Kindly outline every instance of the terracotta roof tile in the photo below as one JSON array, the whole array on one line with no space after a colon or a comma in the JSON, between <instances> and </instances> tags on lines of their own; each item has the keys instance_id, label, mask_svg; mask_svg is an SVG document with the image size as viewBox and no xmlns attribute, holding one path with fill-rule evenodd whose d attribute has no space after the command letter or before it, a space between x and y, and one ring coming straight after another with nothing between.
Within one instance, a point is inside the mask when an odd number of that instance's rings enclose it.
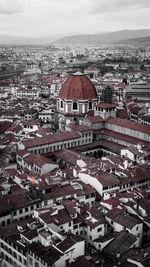
<instances>
[{"instance_id":1,"label":"terracotta roof tile","mask_svg":"<svg viewBox=\"0 0 150 267\"><path fill-rule=\"evenodd\" d=\"M92 129L90 127L82 125L78 125L74 123L70 123L66 126L68 126L73 129L80 132L90 131Z\"/></svg>"},{"instance_id":2,"label":"terracotta roof tile","mask_svg":"<svg viewBox=\"0 0 150 267\"><path fill-rule=\"evenodd\" d=\"M80 138L80 135L78 133L74 132L69 132L65 131L65 133L51 134L46 136L46 139L45 136L43 137L36 138L28 140L23 141L23 143L26 148L31 147L47 144L57 142L64 141L76 138Z\"/></svg>"},{"instance_id":3,"label":"terracotta roof tile","mask_svg":"<svg viewBox=\"0 0 150 267\"><path fill-rule=\"evenodd\" d=\"M96 105L96 107L101 108L115 108L119 105L118 104L114 104L104 103L100 103Z\"/></svg>"},{"instance_id":4,"label":"terracotta roof tile","mask_svg":"<svg viewBox=\"0 0 150 267\"><path fill-rule=\"evenodd\" d=\"M71 248L73 246L78 242L80 242L84 240L79 236L75 236L71 235L70 237L66 237L68 238L63 241L57 246L58 248L59 249L64 252Z\"/></svg>"},{"instance_id":5,"label":"terracotta roof tile","mask_svg":"<svg viewBox=\"0 0 150 267\"><path fill-rule=\"evenodd\" d=\"M59 96L59 97L63 99L80 100L85 100L94 99L98 96L97 95L95 87L87 76L83 75L75 75L73 76L72 76L65 81L60 91Z\"/></svg>"},{"instance_id":6,"label":"terracotta roof tile","mask_svg":"<svg viewBox=\"0 0 150 267\"><path fill-rule=\"evenodd\" d=\"M104 120L99 116L88 116L87 120L92 123L103 122Z\"/></svg>"},{"instance_id":7,"label":"terracotta roof tile","mask_svg":"<svg viewBox=\"0 0 150 267\"><path fill-rule=\"evenodd\" d=\"M135 130L150 134L150 126L148 126L138 123L128 120L121 119L112 117L108 117L110 118L106 119L106 123L107 122L118 125L122 127L124 127Z\"/></svg>"}]
</instances>

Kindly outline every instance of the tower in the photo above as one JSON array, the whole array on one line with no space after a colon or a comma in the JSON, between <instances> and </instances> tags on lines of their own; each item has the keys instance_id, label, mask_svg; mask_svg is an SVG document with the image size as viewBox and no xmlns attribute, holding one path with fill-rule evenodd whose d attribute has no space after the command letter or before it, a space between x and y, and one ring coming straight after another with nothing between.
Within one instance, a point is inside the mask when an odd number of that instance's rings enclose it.
<instances>
[{"instance_id":1,"label":"tower","mask_svg":"<svg viewBox=\"0 0 150 267\"><path fill-rule=\"evenodd\" d=\"M107 85L102 92L102 102L112 104L113 102L114 94L114 90L112 86L108 85Z\"/></svg>"}]
</instances>

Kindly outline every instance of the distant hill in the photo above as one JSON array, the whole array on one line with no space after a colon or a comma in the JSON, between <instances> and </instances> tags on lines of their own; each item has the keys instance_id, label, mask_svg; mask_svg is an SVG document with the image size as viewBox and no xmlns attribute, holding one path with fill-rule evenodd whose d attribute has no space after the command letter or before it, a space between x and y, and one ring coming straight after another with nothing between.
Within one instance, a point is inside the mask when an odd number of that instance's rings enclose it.
<instances>
[{"instance_id":1,"label":"distant hill","mask_svg":"<svg viewBox=\"0 0 150 267\"><path fill-rule=\"evenodd\" d=\"M4 35L0 35L0 45L38 45L36 46L45 45L51 45L52 42L65 35L52 35L44 37L30 37L18 36Z\"/></svg>"},{"instance_id":2,"label":"distant hill","mask_svg":"<svg viewBox=\"0 0 150 267\"><path fill-rule=\"evenodd\" d=\"M145 45L145 46L149 45L150 47L150 36L148 36L146 37L135 38L124 40L122 40L118 42L116 42L116 44L131 45L142 45L140 46Z\"/></svg>"},{"instance_id":3,"label":"distant hill","mask_svg":"<svg viewBox=\"0 0 150 267\"><path fill-rule=\"evenodd\" d=\"M144 29L140 30L124 30L120 31L103 33L91 34L84 34L68 36L64 36L64 34L57 35L53 35L42 37L30 37L18 36L4 35L0 35L0 45L50 45L52 44L58 46L65 46L69 45L72 46L76 45L83 46L89 45L90 46L96 46L104 44L109 44L120 43L123 41L124 45L127 39L128 40L132 40L138 38L149 38L150 36L150 29Z\"/></svg>"},{"instance_id":4,"label":"distant hill","mask_svg":"<svg viewBox=\"0 0 150 267\"><path fill-rule=\"evenodd\" d=\"M91 45L95 46L103 44L110 44L118 42L122 40L127 40L133 38L138 38L150 36L150 29L144 29L142 30L125 30L113 32L105 33L93 34L79 35L67 36L59 39L54 42L54 44L59 46L74 45Z\"/></svg>"}]
</instances>

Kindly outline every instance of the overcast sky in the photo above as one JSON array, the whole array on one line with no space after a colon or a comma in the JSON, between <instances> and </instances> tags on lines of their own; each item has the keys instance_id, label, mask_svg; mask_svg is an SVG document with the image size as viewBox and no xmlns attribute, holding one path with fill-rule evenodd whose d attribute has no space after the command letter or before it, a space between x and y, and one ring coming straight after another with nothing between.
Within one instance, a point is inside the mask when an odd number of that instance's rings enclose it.
<instances>
[{"instance_id":1,"label":"overcast sky","mask_svg":"<svg viewBox=\"0 0 150 267\"><path fill-rule=\"evenodd\" d=\"M29 36L44 36L57 34L95 33L109 31L114 31L124 29L133 29L150 28L150 0L0 0L0 34L22 35Z\"/></svg>"}]
</instances>

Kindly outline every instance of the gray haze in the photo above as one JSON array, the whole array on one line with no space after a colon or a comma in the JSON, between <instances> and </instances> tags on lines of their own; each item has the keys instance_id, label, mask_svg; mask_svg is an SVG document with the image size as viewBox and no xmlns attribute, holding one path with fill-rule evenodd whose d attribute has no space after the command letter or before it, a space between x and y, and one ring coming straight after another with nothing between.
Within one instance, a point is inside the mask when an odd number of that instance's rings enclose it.
<instances>
[{"instance_id":1,"label":"gray haze","mask_svg":"<svg viewBox=\"0 0 150 267\"><path fill-rule=\"evenodd\" d=\"M150 28L150 22L149 18L150 10L150 0L104 0L61 0L0 0L0 34L7 35L21 35L33 37L38 36L47 36L61 34L69 35L73 33L83 34L96 33L110 31L116 31L124 29L146 29Z\"/></svg>"}]
</instances>

